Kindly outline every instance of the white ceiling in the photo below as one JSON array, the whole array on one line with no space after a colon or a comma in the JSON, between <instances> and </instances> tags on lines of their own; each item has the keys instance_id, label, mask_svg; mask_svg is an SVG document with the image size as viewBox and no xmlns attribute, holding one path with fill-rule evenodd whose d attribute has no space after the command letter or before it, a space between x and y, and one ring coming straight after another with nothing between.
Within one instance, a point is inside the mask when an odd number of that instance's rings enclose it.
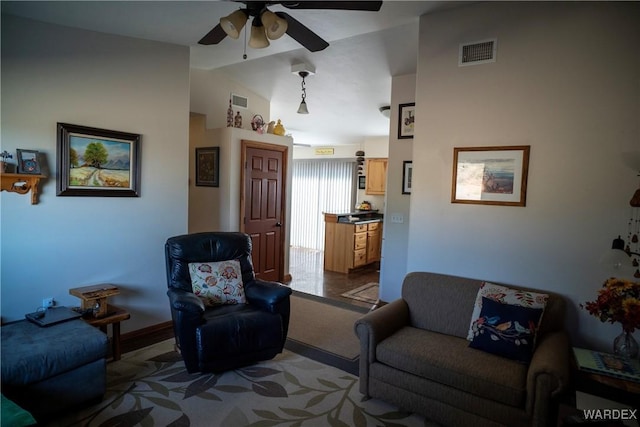
<instances>
[{"instance_id":1,"label":"white ceiling","mask_svg":"<svg viewBox=\"0 0 640 427\"><path fill-rule=\"evenodd\" d=\"M275 41L266 49L246 49L248 58L243 60L243 35L237 41L228 37L217 45L203 46L196 43L217 24L220 18L241 7L242 3L226 1L2 1L2 12L36 20L95 31L189 46L191 67L202 69L218 69L239 83L271 101L271 120L280 118L297 143L319 145L358 144L366 137L385 136L389 134L389 121L380 114L378 108L390 102L392 76L415 73L417 60L418 19L422 14L467 3L452 1L385 1L379 12L294 10L275 5L268 7L273 11L285 11L331 44L321 52L310 53L287 35ZM308 115L296 114L301 97L301 78L291 73L291 65L302 61L316 67L316 74L306 78Z\"/></svg>"}]
</instances>

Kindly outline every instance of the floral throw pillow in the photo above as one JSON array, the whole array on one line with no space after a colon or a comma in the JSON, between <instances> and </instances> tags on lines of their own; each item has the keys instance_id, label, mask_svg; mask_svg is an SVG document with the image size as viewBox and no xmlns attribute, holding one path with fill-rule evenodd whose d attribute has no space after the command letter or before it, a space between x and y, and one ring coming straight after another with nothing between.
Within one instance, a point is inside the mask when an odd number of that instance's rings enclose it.
<instances>
[{"instance_id":1,"label":"floral throw pillow","mask_svg":"<svg viewBox=\"0 0 640 427\"><path fill-rule=\"evenodd\" d=\"M474 337L473 326L479 317L482 307L482 298L484 297L505 304L509 304L533 308L540 308L544 310L548 299L548 294L537 293L508 288L504 286L498 285L488 282L483 282L480 287L475 302L468 333L467 340L471 341Z\"/></svg>"},{"instance_id":2,"label":"floral throw pillow","mask_svg":"<svg viewBox=\"0 0 640 427\"><path fill-rule=\"evenodd\" d=\"M536 335L540 319L543 313L543 308L530 308L519 305L505 304L483 297L480 317L473 324L474 337L468 346L500 356L516 360L523 363L529 363L532 357L535 346Z\"/></svg>"},{"instance_id":3,"label":"floral throw pillow","mask_svg":"<svg viewBox=\"0 0 640 427\"><path fill-rule=\"evenodd\" d=\"M242 279L240 263L236 260L230 260L218 262L190 263L189 265L192 287L194 294L201 298L206 306L212 306L230 304L244 304L246 301Z\"/></svg>"}]
</instances>

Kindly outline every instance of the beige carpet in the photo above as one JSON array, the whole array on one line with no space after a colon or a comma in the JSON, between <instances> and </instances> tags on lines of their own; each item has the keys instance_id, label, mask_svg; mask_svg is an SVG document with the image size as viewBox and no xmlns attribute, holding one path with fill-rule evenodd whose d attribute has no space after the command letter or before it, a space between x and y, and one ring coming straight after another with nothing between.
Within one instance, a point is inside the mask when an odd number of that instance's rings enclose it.
<instances>
[{"instance_id":1,"label":"beige carpet","mask_svg":"<svg viewBox=\"0 0 640 427\"><path fill-rule=\"evenodd\" d=\"M291 295L291 315L288 336L289 344L300 344L322 353L326 356L341 359L345 362L353 362L356 366L360 351L359 341L354 331L354 322L364 315L363 308L338 304L329 300L305 296ZM308 353L301 352L300 348L289 345L290 349L311 358L336 366L349 372L356 373L336 361L314 355L312 351Z\"/></svg>"}]
</instances>

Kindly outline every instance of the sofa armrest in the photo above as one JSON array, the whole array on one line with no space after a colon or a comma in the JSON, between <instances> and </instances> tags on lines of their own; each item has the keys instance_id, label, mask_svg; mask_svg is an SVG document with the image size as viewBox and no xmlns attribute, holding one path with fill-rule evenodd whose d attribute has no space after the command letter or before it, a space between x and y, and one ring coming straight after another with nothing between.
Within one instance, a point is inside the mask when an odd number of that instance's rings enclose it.
<instances>
[{"instance_id":1,"label":"sofa armrest","mask_svg":"<svg viewBox=\"0 0 640 427\"><path fill-rule=\"evenodd\" d=\"M526 408L527 412L540 421L548 415L552 398L561 394L570 383L570 348L569 339L565 331L549 332L539 341L532 358L527 375L527 397Z\"/></svg>"},{"instance_id":2,"label":"sofa armrest","mask_svg":"<svg viewBox=\"0 0 640 427\"><path fill-rule=\"evenodd\" d=\"M171 309L179 311L188 312L199 315L205 312L205 307L203 301L193 293L184 291L184 290L170 288L167 292L167 294L170 300Z\"/></svg>"},{"instance_id":3,"label":"sofa armrest","mask_svg":"<svg viewBox=\"0 0 640 427\"><path fill-rule=\"evenodd\" d=\"M394 333L402 327L409 324L409 310L406 302L402 299L398 299L386 305L367 314L355 322L354 327L355 332L360 342L360 356L359 360L360 378L360 391L366 396L368 396L368 387L369 365L375 361L376 346L380 342Z\"/></svg>"},{"instance_id":4,"label":"sofa armrest","mask_svg":"<svg viewBox=\"0 0 640 427\"><path fill-rule=\"evenodd\" d=\"M289 298L293 291L289 287L277 282L266 281L257 279L245 285L245 294L248 302L272 313L278 312L280 303Z\"/></svg>"}]
</instances>

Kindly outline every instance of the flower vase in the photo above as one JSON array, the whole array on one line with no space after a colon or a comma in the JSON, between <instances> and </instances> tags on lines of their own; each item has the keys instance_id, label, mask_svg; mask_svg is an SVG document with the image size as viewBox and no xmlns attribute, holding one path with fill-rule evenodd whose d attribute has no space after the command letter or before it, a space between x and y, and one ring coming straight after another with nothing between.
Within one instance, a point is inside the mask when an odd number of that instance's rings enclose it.
<instances>
[{"instance_id":1,"label":"flower vase","mask_svg":"<svg viewBox=\"0 0 640 427\"><path fill-rule=\"evenodd\" d=\"M634 359L638 357L639 351L639 347L638 343L630 332L623 331L621 334L614 339L613 347L614 349L614 354L621 356L628 359Z\"/></svg>"}]
</instances>

